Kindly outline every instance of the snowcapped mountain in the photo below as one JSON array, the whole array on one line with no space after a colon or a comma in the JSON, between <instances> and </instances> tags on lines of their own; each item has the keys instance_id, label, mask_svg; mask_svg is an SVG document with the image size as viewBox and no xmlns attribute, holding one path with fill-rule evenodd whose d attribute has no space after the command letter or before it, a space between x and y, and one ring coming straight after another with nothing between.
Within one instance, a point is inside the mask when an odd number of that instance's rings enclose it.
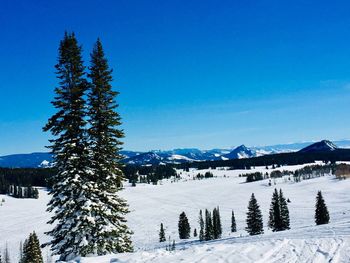
<instances>
[{"instance_id":1,"label":"snowcapped mountain","mask_svg":"<svg viewBox=\"0 0 350 263\"><path fill-rule=\"evenodd\" d=\"M248 158L255 157L256 156L256 152L255 152L251 149L246 147L245 145L241 145L230 152L230 153L223 155L223 160L224 158L229 159L237 159Z\"/></svg>"},{"instance_id":2,"label":"snowcapped mountain","mask_svg":"<svg viewBox=\"0 0 350 263\"><path fill-rule=\"evenodd\" d=\"M322 141L315 143L304 148L299 151L300 152L306 153L309 152L320 152L333 151L337 149L339 148L335 145L335 144L330 141L326 140L322 140Z\"/></svg>"},{"instance_id":3,"label":"snowcapped mountain","mask_svg":"<svg viewBox=\"0 0 350 263\"><path fill-rule=\"evenodd\" d=\"M244 144L233 149L220 149L202 150L194 148L174 149L175 150L161 151L160 150L147 152L133 151L120 151L124 158L123 162L127 164L144 165L174 163L181 163L197 161L208 161L234 159L248 158L270 154L273 154L287 152L295 152L299 151L303 152L322 151L334 150L338 148L350 148L350 140L343 140L331 142L326 140L318 142L305 142L299 143L264 146L246 147ZM52 166L52 156L48 153L33 153L29 154L21 154L9 155L0 157L0 167L5 167L28 168L39 167L43 168Z\"/></svg>"}]
</instances>

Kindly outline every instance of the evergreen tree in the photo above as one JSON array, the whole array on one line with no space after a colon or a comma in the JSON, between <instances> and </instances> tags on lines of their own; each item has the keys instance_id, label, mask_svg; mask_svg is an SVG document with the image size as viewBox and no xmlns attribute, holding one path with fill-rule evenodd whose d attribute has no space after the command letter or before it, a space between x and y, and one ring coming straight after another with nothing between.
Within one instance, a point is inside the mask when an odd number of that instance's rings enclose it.
<instances>
[{"instance_id":1,"label":"evergreen tree","mask_svg":"<svg viewBox=\"0 0 350 263\"><path fill-rule=\"evenodd\" d=\"M246 231L251 235L256 235L264 233L263 227L263 223L261 211L254 194L253 193L249 202L248 208L247 217L246 221L247 223Z\"/></svg>"},{"instance_id":2,"label":"evergreen tree","mask_svg":"<svg viewBox=\"0 0 350 263\"><path fill-rule=\"evenodd\" d=\"M178 229L179 233L179 238L182 239L186 239L190 238L190 231L191 229L186 215L185 212L182 212L179 217Z\"/></svg>"},{"instance_id":3,"label":"evergreen tree","mask_svg":"<svg viewBox=\"0 0 350 263\"><path fill-rule=\"evenodd\" d=\"M200 210L199 217L199 223L200 227L199 236L199 240L202 241L205 239L204 236L204 222L202 212L202 210Z\"/></svg>"},{"instance_id":4,"label":"evergreen tree","mask_svg":"<svg viewBox=\"0 0 350 263\"><path fill-rule=\"evenodd\" d=\"M176 247L175 246L175 241L174 239L171 247L171 251L175 251Z\"/></svg>"},{"instance_id":5,"label":"evergreen tree","mask_svg":"<svg viewBox=\"0 0 350 263\"><path fill-rule=\"evenodd\" d=\"M23 255L21 263L42 263L44 262L43 259L39 241L35 232L34 232L30 234L28 239L25 242L23 248Z\"/></svg>"},{"instance_id":6,"label":"evergreen tree","mask_svg":"<svg viewBox=\"0 0 350 263\"><path fill-rule=\"evenodd\" d=\"M19 263L23 263L24 262L23 255L23 244L21 240L20 244L19 253Z\"/></svg>"},{"instance_id":7,"label":"evergreen tree","mask_svg":"<svg viewBox=\"0 0 350 263\"><path fill-rule=\"evenodd\" d=\"M290 229L290 224L289 211L286 199L284 198L282 190L280 188L279 196L280 208L281 214L282 226L282 230L286 230Z\"/></svg>"},{"instance_id":8,"label":"evergreen tree","mask_svg":"<svg viewBox=\"0 0 350 263\"><path fill-rule=\"evenodd\" d=\"M195 237L197 237L197 229L195 227L193 235Z\"/></svg>"},{"instance_id":9,"label":"evergreen tree","mask_svg":"<svg viewBox=\"0 0 350 263\"><path fill-rule=\"evenodd\" d=\"M91 64L88 76L91 80L89 96L89 108L88 113L90 126L88 130L89 138L89 148L91 152L91 159L93 179L98 189L98 203L99 207L95 204L94 214L95 226L94 233L95 239L90 240L91 251L96 251L98 255L103 255L107 253L126 252L131 252L132 250L130 235L133 233L127 228L125 215L129 212L127 202L118 196L117 192L120 188L123 177L120 160L124 157L120 153L122 142L119 140L124 137L123 131L119 128L121 124L121 117L116 111L117 105L116 98L119 93L112 90L112 70L110 69L102 47L101 41L98 38L91 55Z\"/></svg>"},{"instance_id":10,"label":"evergreen tree","mask_svg":"<svg viewBox=\"0 0 350 263\"><path fill-rule=\"evenodd\" d=\"M280 200L279 195L277 189L274 189L274 190L270 207L269 216L269 220L268 225L274 232L283 230L281 214L280 205Z\"/></svg>"},{"instance_id":11,"label":"evergreen tree","mask_svg":"<svg viewBox=\"0 0 350 263\"><path fill-rule=\"evenodd\" d=\"M213 224L212 221L211 213L206 209L205 214L205 229L204 238L206 241L211 240L214 238Z\"/></svg>"},{"instance_id":12,"label":"evergreen tree","mask_svg":"<svg viewBox=\"0 0 350 263\"><path fill-rule=\"evenodd\" d=\"M237 231L236 226L236 222L234 212L232 209L231 222L231 232L236 232Z\"/></svg>"},{"instance_id":13,"label":"evergreen tree","mask_svg":"<svg viewBox=\"0 0 350 263\"><path fill-rule=\"evenodd\" d=\"M88 85L84 75L84 68L81 53L81 48L78 44L74 34L65 33L64 39L60 42L58 63L56 67L59 86L55 89L56 97L52 103L57 111L49 120L47 124L43 129L51 132L55 139L50 140L51 144L50 148L53 154L57 173L51 179L52 187L49 193L52 197L48 205L48 211L54 213L49 223L56 226L46 234L52 236L52 241L46 244L51 246L53 253L60 256L60 260L70 260L79 255L83 256L93 252L90 248L91 241L94 237L97 222L94 222L95 216L93 208L98 198L96 195L97 187L96 183L91 180L92 171L90 165L86 131L86 102L84 98Z\"/></svg>"},{"instance_id":14,"label":"evergreen tree","mask_svg":"<svg viewBox=\"0 0 350 263\"><path fill-rule=\"evenodd\" d=\"M322 195L321 191L318 191L316 199L316 203L315 218L316 225L327 224L329 223L330 218L328 210Z\"/></svg>"},{"instance_id":15,"label":"evergreen tree","mask_svg":"<svg viewBox=\"0 0 350 263\"><path fill-rule=\"evenodd\" d=\"M164 242L166 241L165 234L163 226L163 223L161 223L160 227L159 238L159 242Z\"/></svg>"},{"instance_id":16,"label":"evergreen tree","mask_svg":"<svg viewBox=\"0 0 350 263\"><path fill-rule=\"evenodd\" d=\"M219 207L215 208L214 208L213 212L213 216L212 220L213 224L213 238L216 239L221 238L222 233L222 229L220 215Z\"/></svg>"},{"instance_id":17,"label":"evergreen tree","mask_svg":"<svg viewBox=\"0 0 350 263\"><path fill-rule=\"evenodd\" d=\"M4 252L3 262L6 263L11 263L10 258L10 257L7 244L6 245Z\"/></svg>"}]
</instances>

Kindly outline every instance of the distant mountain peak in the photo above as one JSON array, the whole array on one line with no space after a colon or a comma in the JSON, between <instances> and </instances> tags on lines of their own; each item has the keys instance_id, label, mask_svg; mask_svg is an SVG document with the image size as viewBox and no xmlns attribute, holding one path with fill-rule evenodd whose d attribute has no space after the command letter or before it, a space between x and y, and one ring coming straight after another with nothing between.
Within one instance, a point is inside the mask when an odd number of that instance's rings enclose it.
<instances>
[{"instance_id":1,"label":"distant mountain peak","mask_svg":"<svg viewBox=\"0 0 350 263\"><path fill-rule=\"evenodd\" d=\"M339 148L335 145L335 144L328 140L324 140L317 142L310 145L300 150L299 152L320 152L333 151Z\"/></svg>"}]
</instances>

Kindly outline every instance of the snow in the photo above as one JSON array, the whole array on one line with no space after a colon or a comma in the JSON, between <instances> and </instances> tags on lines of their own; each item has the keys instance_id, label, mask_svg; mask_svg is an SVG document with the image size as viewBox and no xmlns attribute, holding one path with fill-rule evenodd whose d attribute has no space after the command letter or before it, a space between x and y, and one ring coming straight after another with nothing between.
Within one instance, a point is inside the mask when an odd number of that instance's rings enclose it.
<instances>
[{"instance_id":1,"label":"snow","mask_svg":"<svg viewBox=\"0 0 350 263\"><path fill-rule=\"evenodd\" d=\"M196 170L192 169L188 172L182 171L180 182L163 181L160 185L139 184L135 187L127 187L119 194L129 202L131 211L128 215L128 224L134 232L133 239L135 253L81 259L81 263L139 262L282 262L350 262L350 180L338 180L333 176L327 176L294 183L285 178L277 179L277 185L269 188L267 180L250 183L245 183L245 178L239 177L240 174L258 171L271 172L271 167L267 171L264 166L249 170L209 170L214 174L214 178L193 181L193 176L199 172L203 174L208 170ZM0 208L0 247L4 248L7 242L13 260L15 263L20 241L25 239L32 230L36 231L42 243L48 241L48 237L43 234L53 227L46 224L50 216L45 210L50 197L44 189L40 189L40 199L17 199L2 195L0 199L5 198L5 202ZM198 215L200 209L211 209L220 206L223 228L223 239L201 243L194 239L183 241L178 240L177 226L179 214L185 210L192 229L198 228ZM291 220L291 230L273 233L267 229L268 212L274 187L282 188L285 197L290 199L289 207ZM253 237L248 236L244 229L248 200L253 191L262 209L265 234ZM330 225L314 226L314 207L317 190L322 191L330 213ZM169 252L163 247L167 244L157 242L160 223L164 224L166 236L176 241L176 252ZM232 208L235 213L238 233L229 233ZM297 170L305 165L279 167L278 170Z\"/></svg>"}]
</instances>

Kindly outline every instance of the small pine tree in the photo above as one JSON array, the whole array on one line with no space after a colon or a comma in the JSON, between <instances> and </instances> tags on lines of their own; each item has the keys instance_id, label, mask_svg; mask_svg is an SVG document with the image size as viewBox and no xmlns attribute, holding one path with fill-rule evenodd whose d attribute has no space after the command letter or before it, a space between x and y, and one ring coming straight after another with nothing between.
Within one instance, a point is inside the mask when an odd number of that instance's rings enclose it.
<instances>
[{"instance_id":1,"label":"small pine tree","mask_svg":"<svg viewBox=\"0 0 350 263\"><path fill-rule=\"evenodd\" d=\"M171 251L175 251L176 247L175 246L175 241L174 239L171 247Z\"/></svg>"},{"instance_id":2,"label":"small pine tree","mask_svg":"<svg viewBox=\"0 0 350 263\"><path fill-rule=\"evenodd\" d=\"M40 248L40 244L37 236L35 232L34 232L30 234L28 239L25 241L23 249L23 258L21 263L41 263L45 262L43 260L42 253Z\"/></svg>"},{"instance_id":3,"label":"small pine tree","mask_svg":"<svg viewBox=\"0 0 350 263\"><path fill-rule=\"evenodd\" d=\"M7 244L6 245L4 252L4 256L3 261L5 263L10 263L10 257Z\"/></svg>"},{"instance_id":4,"label":"small pine tree","mask_svg":"<svg viewBox=\"0 0 350 263\"><path fill-rule=\"evenodd\" d=\"M249 202L247 216L247 220L246 218L247 225L246 230L250 235L254 235L263 234L264 232L263 227L263 223L261 211L254 194L252 194Z\"/></svg>"},{"instance_id":5,"label":"small pine tree","mask_svg":"<svg viewBox=\"0 0 350 263\"><path fill-rule=\"evenodd\" d=\"M159 242L164 242L166 241L165 234L163 226L163 223L161 223L160 227L159 238Z\"/></svg>"},{"instance_id":6,"label":"small pine tree","mask_svg":"<svg viewBox=\"0 0 350 263\"><path fill-rule=\"evenodd\" d=\"M328 210L322 195L321 191L318 191L316 199L316 203L315 218L316 225L327 224L329 223L330 218Z\"/></svg>"},{"instance_id":7,"label":"small pine tree","mask_svg":"<svg viewBox=\"0 0 350 263\"><path fill-rule=\"evenodd\" d=\"M197 237L197 231L195 227L193 235L195 237Z\"/></svg>"},{"instance_id":8,"label":"small pine tree","mask_svg":"<svg viewBox=\"0 0 350 263\"><path fill-rule=\"evenodd\" d=\"M186 215L185 212L182 212L179 217L178 230L179 234L179 238L182 239L186 239L190 238L190 231L191 229Z\"/></svg>"},{"instance_id":9,"label":"small pine tree","mask_svg":"<svg viewBox=\"0 0 350 263\"><path fill-rule=\"evenodd\" d=\"M236 222L234 212L232 209L231 222L231 232L236 232L237 231L236 226Z\"/></svg>"},{"instance_id":10,"label":"small pine tree","mask_svg":"<svg viewBox=\"0 0 350 263\"><path fill-rule=\"evenodd\" d=\"M274 232L283 230L282 227L282 221L280 207L280 200L279 195L277 189L274 189L274 190L271 202L269 214L269 220L268 225Z\"/></svg>"},{"instance_id":11,"label":"small pine tree","mask_svg":"<svg viewBox=\"0 0 350 263\"><path fill-rule=\"evenodd\" d=\"M199 215L199 223L200 227L199 236L199 240L202 241L204 240L204 221L203 219L202 210L200 210Z\"/></svg>"},{"instance_id":12,"label":"small pine tree","mask_svg":"<svg viewBox=\"0 0 350 263\"><path fill-rule=\"evenodd\" d=\"M281 214L282 226L282 230L286 230L290 229L290 221L288 205L286 199L284 198L282 190L280 188L279 196L280 208Z\"/></svg>"}]
</instances>

